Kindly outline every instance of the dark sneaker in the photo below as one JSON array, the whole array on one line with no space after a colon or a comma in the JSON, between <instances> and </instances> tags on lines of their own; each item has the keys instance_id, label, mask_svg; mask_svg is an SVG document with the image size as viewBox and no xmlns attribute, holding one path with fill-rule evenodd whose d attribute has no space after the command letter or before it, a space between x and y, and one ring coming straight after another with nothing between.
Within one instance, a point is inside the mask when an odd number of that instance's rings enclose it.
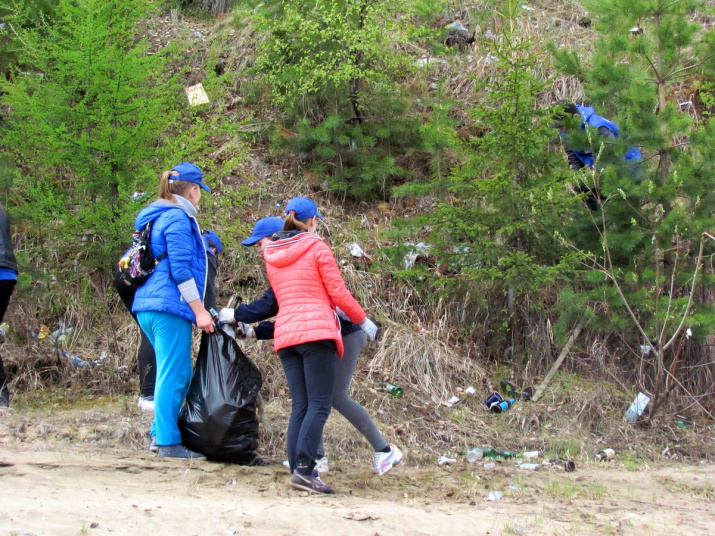
<instances>
[{"instance_id":1,"label":"dark sneaker","mask_svg":"<svg viewBox=\"0 0 715 536\"><path fill-rule=\"evenodd\" d=\"M193 451L181 444L174 444L176 445L162 446L158 446L158 455L169 458L192 459L205 459L204 455Z\"/></svg>"},{"instance_id":2,"label":"dark sneaker","mask_svg":"<svg viewBox=\"0 0 715 536\"><path fill-rule=\"evenodd\" d=\"M335 494L333 489L321 481L318 471L313 469L312 475L308 477L300 475L297 471L293 473L291 480L291 487L313 493Z\"/></svg>"},{"instance_id":3,"label":"dark sneaker","mask_svg":"<svg viewBox=\"0 0 715 536\"><path fill-rule=\"evenodd\" d=\"M9 408L9 400L10 396L7 387L3 387L0 391L0 408Z\"/></svg>"},{"instance_id":4,"label":"dark sneaker","mask_svg":"<svg viewBox=\"0 0 715 536\"><path fill-rule=\"evenodd\" d=\"M151 436L151 440L149 445L147 449L149 452L156 453L158 452L159 448L156 442L156 436Z\"/></svg>"}]
</instances>

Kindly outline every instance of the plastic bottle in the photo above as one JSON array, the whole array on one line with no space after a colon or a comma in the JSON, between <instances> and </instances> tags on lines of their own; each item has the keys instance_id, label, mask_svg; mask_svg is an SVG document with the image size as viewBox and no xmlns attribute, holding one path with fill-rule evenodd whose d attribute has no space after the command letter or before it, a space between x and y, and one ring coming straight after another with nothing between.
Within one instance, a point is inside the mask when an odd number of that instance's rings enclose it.
<instances>
[{"instance_id":1,"label":"plastic bottle","mask_svg":"<svg viewBox=\"0 0 715 536\"><path fill-rule=\"evenodd\" d=\"M537 450L538 451L532 451L524 452L522 456L526 459L533 459L538 458L542 456L541 452Z\"/></svg>"},{"instance_id":2,"label":"plastic bottle","mask_svg":"<svg viewBox=\"0 0 715 536\"><path fill-rule=\"evenodd\" d=\"M386 382L379 382L380 386L385 388L386 391L395 397L400 398L403 396L404 392L402 388L396 385Z\"/></svg>"},{"instance_id":3,"label":"plastic bottle","mask_svg":"<svg viewBox=\"0 0 715 536\"><path fill-rule=\"evenodd\" d=\"M483 465L484 469L490 470L495 468L496 466L497 465L493 462L488 462Z\"/></svg>"},{"instance_id":4,"label":"plastic bottle","mask_svg":"<svg viewBox=\"0 0 715 536\"><path fill-rule=\"evenodd\" d=\"M484 457L484 450L480 448L475 448L470 450L466 454L466 458L469 463L474 463L480 460Z\"/></svg>"},{"instance_id":5,"label":"plastic bottle","mask_svg":"<svg viewBox=\"0 0 715 536\"><path fill-rule=\"evenodd\" d=\"M615 456L615 452L614 450L610 448L606 448L595 455L595 459L600 461L613 459Z\"/></svg>"},{"instance_id":6,"label":"plastic bottle","mask_svg":"<svg viewBox=\"0 0 715 536\"><path fill-rule=\"evenodd\" d=\"M86 368L90 365L86 362L81 358L75 355L69 355L65 350L61 350L61 355L68 358L69 362L74 366L78 368Z\"/></svg>"},{"instance_id":7,"label":"plastic bottle","mask_svg":"<svg viewBox=\"0 0 715 536\"><path fill-rule=\"evenodd\" d=\"M525 470L531 470L535 471L539 469L541 466L541 464L531 463L523 463L519 465L519 468Z\"/></svg>"}]
</instances>

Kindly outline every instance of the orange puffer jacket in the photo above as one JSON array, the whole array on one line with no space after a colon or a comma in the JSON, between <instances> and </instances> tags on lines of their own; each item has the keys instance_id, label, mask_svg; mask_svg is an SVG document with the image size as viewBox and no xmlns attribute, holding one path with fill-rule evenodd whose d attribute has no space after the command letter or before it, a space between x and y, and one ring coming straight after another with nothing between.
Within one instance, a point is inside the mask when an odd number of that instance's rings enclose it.
<instances>
[{"instance_id":1,"label":"orange puffer jacket","mask_svg":"<svg viewBox=\"0 0 715 536\"><path fill-rule=\"evenodd\" d=\"M278 301L279 309L275 324L274 347L276 351L289 346L320 340L334 340L340 357L344 354L339 320L335 312L335 306L340 307L353 323L359 323L366 318L366 313L347 288L331 250L317 234L301 232L284 238L279 233L279 239L271 242L266 248L263 255L270 284Z\"/></svg>"}]
</instances>

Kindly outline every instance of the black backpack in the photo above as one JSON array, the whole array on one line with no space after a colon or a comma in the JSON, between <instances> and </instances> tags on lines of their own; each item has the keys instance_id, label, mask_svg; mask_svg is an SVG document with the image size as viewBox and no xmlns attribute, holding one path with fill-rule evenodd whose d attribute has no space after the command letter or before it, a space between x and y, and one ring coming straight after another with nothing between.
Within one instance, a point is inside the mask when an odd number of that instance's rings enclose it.
<instances>
[{"instance_id":1,"label":"black backpack","mask_svg":"<svg viewBox=\"0 0 715 536\"><path fill-rule=\"evenodd\" d=\"M127 291L134 292L145 283L154 270L157 264L167 256L166 251L157 258L152 254L150 242L153 222L149 222L142 230L135 230L132 236L132 245L125 253L119 261L113 266L114 280L115 288Z\"/></svg>"}]
</instances>

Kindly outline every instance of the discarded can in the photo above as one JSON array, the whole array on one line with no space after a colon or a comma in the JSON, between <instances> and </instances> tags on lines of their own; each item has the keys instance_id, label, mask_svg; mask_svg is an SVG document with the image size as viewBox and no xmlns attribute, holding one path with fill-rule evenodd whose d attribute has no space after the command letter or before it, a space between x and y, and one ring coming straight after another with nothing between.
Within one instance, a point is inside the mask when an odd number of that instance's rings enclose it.
<instances>
[{"instance_id":1,"label":"discarded can","mask_svg":"<svg viewBox=\"0 0 715 536\"><path fill-rule=\"evenodd\" d=\"M541 464L531 463L521 463L519 466L520 469L526 470L530 470L534 471L538 470L541 466Z\"/></svg>"},{"instance_id":2,"label":"discarded can","mask_svg":"<svg viewBox=\"0 0 715 536\"><path fill-rule=\"evenodd\" d=\"M615 452L612 448L607 448L601 451L600 451L595 455L595 459L600 461L613 459L615 456Z\"/></svg>"},{"instance_id":3,"label":"discarded can","mask_svg":"<svg viewBox=\"0 0 715 536\"><path fill-rule=\"evenodd\" d=\"M379 382L380 386L385 388L385 390L393 396L399 398L403 396L404 392L402 388L396 385L386 382Z\"/></svg>"},{"instance_id":4,"label":"discarded can","mask_svg":"<svg viewBox=\"0 0 715 536\"><path fill-rule=\"evenodd\" d=\"M466 458L469 463L474 463L480 460L484 457L484 450L480 448L475 448L470 450L466 454Z\"/></svg>"}]
</instances>

